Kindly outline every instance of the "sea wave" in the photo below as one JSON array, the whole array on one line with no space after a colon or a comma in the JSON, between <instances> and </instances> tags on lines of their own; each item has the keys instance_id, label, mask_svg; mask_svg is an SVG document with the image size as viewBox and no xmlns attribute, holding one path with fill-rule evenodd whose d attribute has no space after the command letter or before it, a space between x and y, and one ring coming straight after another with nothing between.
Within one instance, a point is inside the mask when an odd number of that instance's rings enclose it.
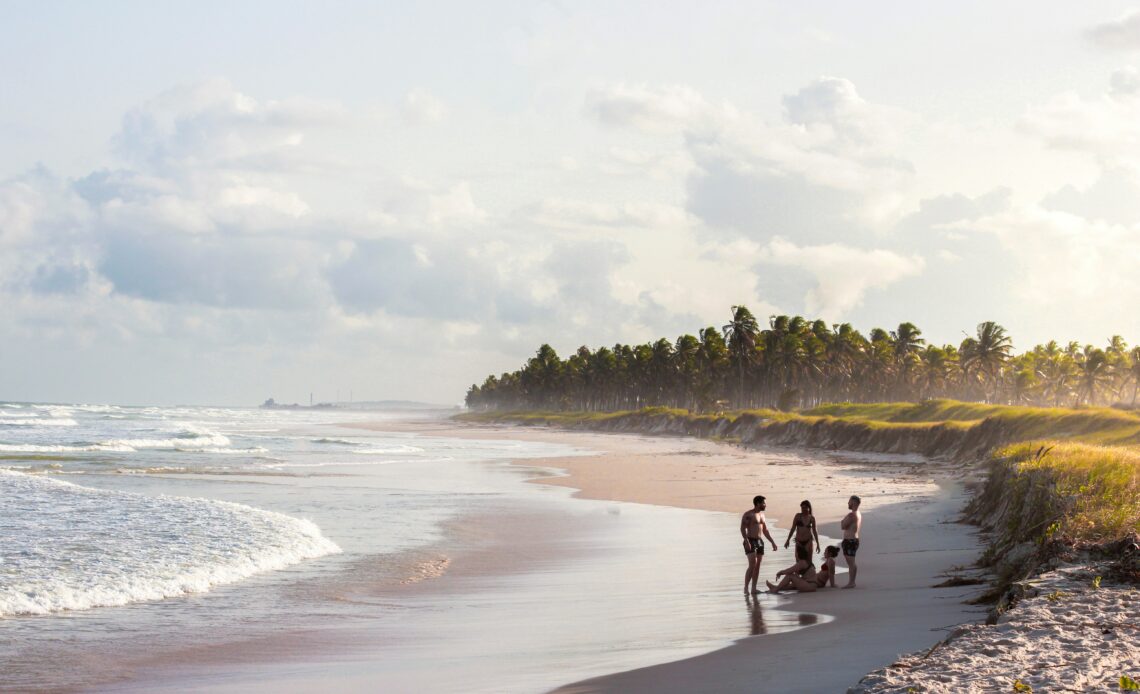
<instances>
[{"instance_id":1,"label":"sea wave","mask_svg":"<svg viewBox=\"0 0 1140 694\"><path fill-rule=\"evenodd\" d=\"M360 442L356 442L343 439L325 437L327 438L323 438L315 439L311 442L319 444L330 444L348 446L358 446L365 445Z\"/></svg>"},{"instance_id":2,"label":"sea wave","mask_svg":"<svg viewBox=\"0 0 1140 694\"><path fill-rule=\"evenodd\" d=\"M18 416L14 417L9 415L0 419L0 425L33 427L44 426L69 427L77 426L78 422L75 419L63 417L50 417L46 418L30 416Z\"/></svg>"},{"instance_id":3,"label":"sea wave","mask_svg":"<svg viewBox=\"0 0 1140 694\"><path fill-rule=\"evenodd\" d=\"M371 455L382 454L415 453L424 452L424 449L419 447L406 445L401 445L393 447L371 448L351 451L357 454Z\"/></svg>"},{"instance_id":4,"label":"sea wave","mask_svg":"<svg viewBox=\"0 0 1140 694\"><path fill-rule=\"evenodd\" d=\"M215 586L237 582L253 575L341 551L312 521L234 503L196 498L144 495L130 492L93 489L58 480L0 469L0 533L5 545L4 571L0 573L0 615L28 615L120 605L208 591Z\"/></svg>"},{"instance_id":5,"label":"sea wave","mask_svg":"<svg viewBox=\"0 0 1140 694\"><path fill-rule=\"evenodd\" d=\"M27 453L64 453L87 452L133 452L134 448L123 445L114 445L106 443L88 445L84 444L68 445L16 444L0 444L0 452Z\"/></svg>"},{"instance_id":6,"label":"sea wave","mask_svg":"<svg viewBox=\"0 0 1140 694\"><path fill-rule=\"evenodd\" d=\"M224 435L213 433L211 434L195 434L170 438L160 438L114 439L101 442L98 445L110 448L126 448L131 450L150 449L190 450L194 449L227 448L231 447L231 440Z\"/></svg>"}]
</instances>

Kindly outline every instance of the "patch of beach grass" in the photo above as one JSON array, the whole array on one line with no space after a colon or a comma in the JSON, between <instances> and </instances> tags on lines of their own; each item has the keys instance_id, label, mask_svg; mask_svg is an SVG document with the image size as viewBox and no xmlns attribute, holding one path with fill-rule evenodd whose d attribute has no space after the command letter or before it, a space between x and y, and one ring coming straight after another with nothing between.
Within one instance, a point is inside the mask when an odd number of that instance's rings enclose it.
<instances>
[{"instance_id":1,"label":"patch of beach grass","mask_svg":"<svg viewBox=\"0 0 1140 694\"><path fill-rule=\"evenodd\" d=\"M1015 444L999 451L996 457L1008 459L1015 467L1016 475L1041 474L1053 484L1053 495L1063 502L1064 512L1057 525L1044 529L1074 542L1094 544L1108 542L1140 532L1140 450L1118 446L1102 446L1071 442L1047 441Z\"/></svg>"}]
</instances>

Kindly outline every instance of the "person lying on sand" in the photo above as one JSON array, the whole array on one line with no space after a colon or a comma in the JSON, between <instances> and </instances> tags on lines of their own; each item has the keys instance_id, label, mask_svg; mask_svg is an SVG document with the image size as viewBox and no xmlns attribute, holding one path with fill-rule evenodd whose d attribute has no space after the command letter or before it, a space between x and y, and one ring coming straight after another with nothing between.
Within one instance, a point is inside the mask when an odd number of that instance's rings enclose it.
<instances>
[{"instance_id":1,"label":"person lying on sand","mask_svg":"<svg viewBox=\"0 0 1140 694\"><path fill-rule=\"evenodd\" d=\"M765 496L757 495L753 500L754 507L743 514L740 529L743 540L744 549L748 562L748 567L745 577L744 594L759 593L756 586L758 581L760 565L763 559L764 549L763 542L760 538L761 532L772 545L773 552L777 550L777 545L770 535L763 512L766 508Z\"/></svg>"},{"instance_id":2,"label":"person lying on sand","mask_svg":"<svg viewBox=\"0 0 1140 694\"><path fill-rule=\"evenodd\" d=\"M801 512L795 515L785 543L785 549L789 546L794 533L795 539L795 556L797 560L811 561L813 541L817 554L819 550L819 542L815 519L812 512L812 507L809 500L805 500L801 502Z\"/></svg>"},{"instance_id":3,"label":"person lying on sand","mask_svg":"<svg viewBox=\"0 0 1140 694\"><path fill-rule=\"evenodd\" d=\"M774 593L793 588L801 592L813 592L828 585L835 588L835 560L840 551L840 547L832 545L827 548L824 553L824 560L819 571L815 571L813 565L809 564L802 574L791 572L785 574L779 585L766 581L770 593Z\"/></svg>"},{"instance_id":4,"label":"person lying on sand","mask_svg":"<svg viewBox=\"0 0 1140 694\"><path fill-rule=\"evenodd\" d=\"M855 557L860 545L860 537L862 516L859 510L861 502L860 496L852 495L848 503L849 512L840 523L844 533L842 544L843 555L849 571L849 579L844 588L855 588L857 569Z\"/></svg>"}]
</instances>

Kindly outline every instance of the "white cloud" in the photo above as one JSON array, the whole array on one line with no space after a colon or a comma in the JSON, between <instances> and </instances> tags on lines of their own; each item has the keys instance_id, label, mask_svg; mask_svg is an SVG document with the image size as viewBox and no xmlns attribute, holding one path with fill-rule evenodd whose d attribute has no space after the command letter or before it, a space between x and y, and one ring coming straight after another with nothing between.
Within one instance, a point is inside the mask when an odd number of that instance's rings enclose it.
<instances>
[{"instance_id":1,"label":"white cloud","mask_svg":"<svg viewBox=\"0 0 1140 694\"><path fill-rule=\"evenodd\" d=\"M1021 119L1020 124L1023 129L1039 137L1051 147L1091 153L1112 165L1140 165L1140 98L1136 98L1140 83L1134 69L1117 70L1112 76L1110 90L1093 99L1086 99L1074 92L1066 92L1055 96L1043 105L1031 107Z\"/></svg>"},{"instance_id":2,"label":"white cloud","mask_svg":"<svg viewBox=\"0 0 1140 694\"><path fill-rule=\"evenodd\" d=\"M618 204L572 200L561 198L546 198L534 205L523 208L519 211L521 219L528 223L559 229L598 229L615 231L625 229L656 229L689 225L695 221L682 207L654 202L630 202Z\"/></svg>"},{"instance_id":3,"label":"white cloud","mask_svg":"<svg viewBox=\"0 0 1140 694\"><path fill-rule=\"evenodd\" d=\"M1129 66L1117 70L1113 72L1110 78L1110 95L1118 99L1140 96L1140 72L1134 66Z\"/></svg>"},{"instance_id":4,"label":"white cloud","mask_svg":"<svg viewBox=\"0 0 1140 694\"><path fill-rule=\"evenodd\" d=\"M902 279L918 275L926 264L920 256L908 256L882 249L864 250L836 243L811 246L801 246L782 238L774 238L767 245L757 248L756 259L763 264L799 268L814 277L815 283L804 298L807 315L832 320L841 319L848 311L861 304L868 290L881 290Z\"/></svg>"},{"instance_id":5,"label":"white cloud","mask_svg":"<svg viewBox=\"0 0 1140 694\"><path fill-rule=\"evenodd\" d=\"M479 225L488 219L488 213L475 202L468 182L463 181L447 186L439 186L409 178L405 178L386 187L380 209L372 210L374 217L381 220L387 225L398 225L404 228L430 228L443 229Z\"/></svg>"},{"instance_id":6,"label":"white cloud","mask_svg":"<svg viewBox=\"0 0 1140 694\"><path fill-rule=\"evenodd\" d=\"M600 164L600 170L605 174L615 176L649 177L657 181L670 182L683 178L693 171L695 164L688 152L680 148L664 151L654 151L625 147L612 147L608 153L608 157Z\"/></svg>"},{"instance_id":7,"label":"white cloud","mask_svg":"<svg viewBox=\"0 0 1140 694\"><path fill-rule=\"evenodd\" d=\"M872 105L859 95L854 84L847 79L825 76L800 89L797 93L784 96L782 101L788 122L809 129L825 129L821 137L842 146L859 147L867 145L879 145L888 140L894 130L892 120L902 115L880 106Z\"/></svg>"},{"instance_id":8,"label":"white cloud","mask_svg":"<svg viewBox=\"0 0 1140 694\"><path fill-rule=\"evenodd\" d=\"M402 107L403 120L410 125L435 124L441 123L446 117L447 109L444 103L425 89L417 88L408 93L405 97Z\"/></svg>"},{"instance_id":9,"label":"white cloud","mask_svg":"<svg viewBox=\"0 0 1140 694\"><path fill-rule=\"evenodd\" d=\"M260 101L238 91L226 80L217 79L173 88L127 113L115 141L117 150L131 163L150 169L170 173L196 167L259 168L265 156L285 153L300 146L304 140L303 129L338 124L347 114L340 104L300 98Z\"/></svg>"},{"instance_id":10,"label":"white cloud","mask_svg":"<svg viewBox=\"0 0 1140 694\"><path fill-rule=\"evenodd\" d=\"M1134 10L1126 13L1117 19L1099 24L1087 31L1087 37L1094 43L1102 48L1114 50L1140 50L1140 11Z\"/></svg>"},{"instance_id":11,"label":"white cloud","mask_svg":"<svg viewBox=\"0 0 1140 694\"><path fill-rule=\"evenodd\" d=\"M682 131L711 125L723 119L733 119L736 115L735 109L728 105L714 106L693 88L683 85L652 86L645 84L632 85L621 83L593 89L587 98L587 109L603 124L612 126L631 127L654 132Z\"/></svg>"},{"instance_id":12,"label":"white cloud","mask_svg":"<svg viewBox=\"0 0 1140 694\"><path fill-rule=\"evenodd\" d=\"M1077 334L1094 334L1135 330L1139 326L1131 308L1140 302L1140 225L1128 225L1092 220L1070 213L1030 206L1020 207L970 223L971 228L995 235L1010 252L1010 275L1017 279L1012 285L1022 306L1043 321Z\"/></svg>"}]
</instances>

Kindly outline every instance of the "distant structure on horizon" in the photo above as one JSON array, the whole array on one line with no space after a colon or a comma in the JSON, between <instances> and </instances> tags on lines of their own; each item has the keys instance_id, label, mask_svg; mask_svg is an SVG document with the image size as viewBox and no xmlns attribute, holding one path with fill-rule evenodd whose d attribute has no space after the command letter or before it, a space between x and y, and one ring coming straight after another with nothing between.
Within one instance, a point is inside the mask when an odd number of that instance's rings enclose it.
<instances>
[{"instance_id":1,"label":"distant structure on horizon","mask_svg":"<svg viewBox=\"0 0 1140 694\"><path fill-rule=\"evenodd\" d=\"M259 407L260 409L279 410L327 410L331 409L354 410L447 410L463 409L458 405L454 406L403 400L362 401L345 403L341 402L334 403L322 402L308 405L279 403L272 397L264 401Z\"/></svg>"},{"instance_id":2,"label":"distant structure on horizon","mask_svg":"<svg viewBox=\"0 0 1140 694\"><path fill-rule=\"evenodd\" d=\"M329 409L337 408L338 406L332 403L323 403L311 404L312 400L310 400L310 405L301 405L296 403L288 404L277 403L274 398L270 397L259 407L262 409L275 409L306 410Z\"/></svg>"}]
</instances>

